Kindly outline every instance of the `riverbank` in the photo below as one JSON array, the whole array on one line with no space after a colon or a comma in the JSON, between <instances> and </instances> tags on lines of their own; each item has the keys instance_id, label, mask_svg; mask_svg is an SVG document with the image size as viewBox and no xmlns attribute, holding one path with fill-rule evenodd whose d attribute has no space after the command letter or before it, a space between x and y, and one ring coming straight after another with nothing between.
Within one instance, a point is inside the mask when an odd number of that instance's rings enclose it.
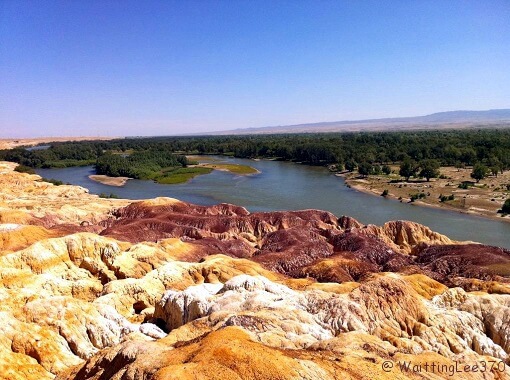
<instances>
[{"instance_id":1,"label":"riverbank","mask_svg":"<svg viewBox=\"0 0 510 380\"><path fill-rule=\"evenodd\" d=\"M398 174L398 167L394 166L390 175L372 175L364 178L357 173L342 172L337 174L345 179L346 184L353 189L372 195L380 196L386 191L386 197L397 200L403 203L410 203L422 206L432 207L485 217L500 221L510 222L510 216L504 216L498 212L505 200L510 197L510 191L507 187L510 182L510 170L496 176L489 177L476 184L470 176L471 168L458 169L451 167L444 167L440 168L441 178L433 178L428 182L424 179L415 179L405 182Z\"/></svg>"},{"instance_id":2,"label":"riverbank","mask_svg":"<svg viewBox=\"0 0 510 380\"><path fill-rule=\"evenodd\" d=\"M390 220L409 220L423 224L458 241L471 240L510 248L510 224L497 219L482 218L448 210L429 207L411 207L407 204L377 196L369 195L347 188L343 179L333 176L325 167L301 165L281 161L255 160L217 157L221 162L252 166L263 174L251 176L233 175L224 171L214 170L208 175L201 175L185 184L174 186L164 185L151 181L131 180L121 187L112 187L91 180L87 177L93 173L93 166L58 169L37 169L36 173L46 178L53 178L90 189L91 194L115 194L121 198L130 199L144 199L165 196L200 205L212 205L220 203L236 204L245 207L251 212L263 211L316 209L329 211L338 216L347 215L352 216L364 224L382 225Z\"/></svg>"},{"instance_id":3,"label":"riverbank","mask_svg":"<svg viewBox=\"0 0 510 380\"><path fill-rule=\"evenodd\" d=\"M112 177L104 175L89 175L88 178L92 180L106 185L118 187L124 186L127 181L132 178L126 177Z\"/></svg>"}]
</instances>

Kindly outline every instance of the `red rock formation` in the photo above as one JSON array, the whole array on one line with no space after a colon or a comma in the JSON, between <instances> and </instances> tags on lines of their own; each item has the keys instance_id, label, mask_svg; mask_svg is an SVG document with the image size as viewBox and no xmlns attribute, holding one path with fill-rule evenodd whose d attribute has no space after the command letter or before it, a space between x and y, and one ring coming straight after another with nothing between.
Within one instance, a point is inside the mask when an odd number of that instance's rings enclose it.
<instances>
[{"instance_id":1,"label":"red rock formation","mask_svg":"<svg viewBox=\"0 0 510 380\"><path fill-rule=\"evenodd\" d=\"M352 218L344 217L337 220L331 213L316 210L258 213L251 214L244 208L226 204L207 207L194 205L166 198L159 198L154 201L136 202L115 212L115 218L105 220L101 223L105 228L102 235L134 243L142 241L156 241L167 238L179 238L196 247L180 260L196 261L209 255L221 253L233 257L250 258L270 270L296 277L312 277L320 281L355 281L371 273L387 271L409 274L422 273L447 284L454 284L452 278L462 277L492 280L487 269L475 269L482 266L481 260L471 266L457 265L455 271L445 272L444 266L451 260L461 261L471 255L472 246L455 244L446 237L416 223L400 221L387 223L382 227L362 225ZM439 254L431 254L436 246L448 253L446 259L441 259ZM492 265L505 265L507 261L502 257ZM491 249L475 245L481 253ZM456 283L471 286L468 281Z\"/></svg>"},{"instance_id":2,"label":"red rock formation","mask_svg":"<svg viewBox=\"0 0 510 380\"><path fill-rule=\"evenodd\" d=\"M474 278L489 281L509 282L510 274L510 250L497 247L489 246L478 244L467 244L463 245L445 245L441 246L437 245L424 247L417 252L417 263L421 266L436 274L438 279L445 283L456 277Z\"/></svg>"}]
</instances>

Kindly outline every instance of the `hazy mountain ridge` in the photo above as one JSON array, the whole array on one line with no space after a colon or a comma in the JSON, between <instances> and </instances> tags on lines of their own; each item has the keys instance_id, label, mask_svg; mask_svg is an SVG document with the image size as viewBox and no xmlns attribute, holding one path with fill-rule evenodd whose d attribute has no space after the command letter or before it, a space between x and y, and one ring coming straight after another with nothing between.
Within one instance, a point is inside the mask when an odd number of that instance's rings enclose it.
<instances>
[{"instance_id":1,"label":"hazy mountain ridge","mask_svg":"<svg viewBox=\"0 0 510 380\"><path fill-rule=\"evenodd\" d=\"M414 130L428 128L432 127L449 129L454 128L472 128L493 127L497 126L506 127L510 127L510 109L494 109L492 110L476 111L464 110L440 112L422 116L356 120L348 120L327 122L307 123L291 125L248 128L211 132L206 134L255 134L288 133L327 132L379 131L382 130Z\"/></svg>"}]
</instances>

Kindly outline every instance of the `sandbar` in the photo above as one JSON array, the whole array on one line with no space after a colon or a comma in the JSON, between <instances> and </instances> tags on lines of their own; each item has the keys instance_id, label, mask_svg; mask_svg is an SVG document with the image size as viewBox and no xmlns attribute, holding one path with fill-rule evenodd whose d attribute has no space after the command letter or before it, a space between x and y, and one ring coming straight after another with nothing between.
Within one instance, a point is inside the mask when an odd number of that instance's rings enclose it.
<instances>
[{"instance_id":1,"label":"sandbar","mask_svg":"<svg viewBox=\"0 0 510 380\"><path fill-rule=\"evenodd\" d=\"M132 178L126 177L112 177L104 175L89 175L88 178L92 180L106 185L119 187L124 186L127 181Z\"/></svg>"}]
</instances>

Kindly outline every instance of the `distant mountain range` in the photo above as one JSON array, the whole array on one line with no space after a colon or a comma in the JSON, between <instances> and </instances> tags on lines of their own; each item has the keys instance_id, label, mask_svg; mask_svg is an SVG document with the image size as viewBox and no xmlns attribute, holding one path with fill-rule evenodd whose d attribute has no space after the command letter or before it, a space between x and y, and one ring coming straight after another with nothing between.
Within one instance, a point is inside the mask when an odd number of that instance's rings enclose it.
<instances>
[{"instance_id":1,"label":"distant mountain range","mask_svg":"<svg viewBox=\"0 0 510 380\"><path fill-rule=\"evenodd\" d=\"M323 122L281 126L275 126L229 130L213 132L206 134L232 134L236 135L243 134L260 134L293 133L336 132L375 131L381 131L386 130L390 131L431 129L480 128L495 127L499 126L504 127L510 127L510 109L493 109L495 110L475 111L455 111L441 112L423 116L392 118Z\"/></svg>"}]
</instances>

